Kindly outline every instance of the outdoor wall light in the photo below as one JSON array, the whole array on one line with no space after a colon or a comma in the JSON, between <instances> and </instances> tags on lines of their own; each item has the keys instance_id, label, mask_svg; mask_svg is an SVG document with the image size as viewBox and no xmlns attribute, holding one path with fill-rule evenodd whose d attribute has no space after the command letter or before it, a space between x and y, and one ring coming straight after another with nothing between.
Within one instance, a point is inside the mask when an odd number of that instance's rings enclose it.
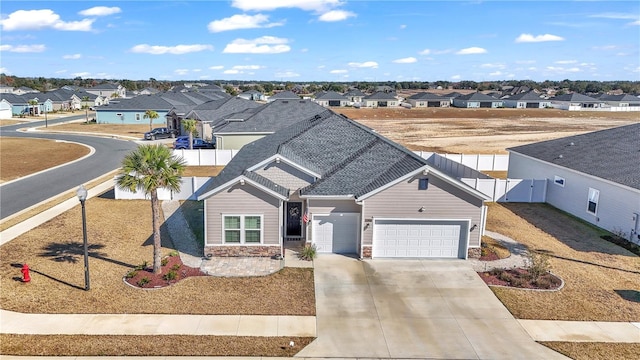
<instances>
[{"instance_id":1,"label":"outdoor wall light","mask_svg":"<svg viewBox=\"0 0 640 360\"><path fill-rule=\"evenodd\" d=\"M477 227L477 224L475 224L470 228L470 232L474 231Z\"/></svg>"},{"instance_id":2,"label":"outdoor wall light","mask_svg":"<svg viewBox=\"0 0 640 360\"><path fill-rule=\"evenodd\" d=\"M426 210L424 206L421 207L417 210L420 212L424 212Z\"/></svg>"}]
</instances>

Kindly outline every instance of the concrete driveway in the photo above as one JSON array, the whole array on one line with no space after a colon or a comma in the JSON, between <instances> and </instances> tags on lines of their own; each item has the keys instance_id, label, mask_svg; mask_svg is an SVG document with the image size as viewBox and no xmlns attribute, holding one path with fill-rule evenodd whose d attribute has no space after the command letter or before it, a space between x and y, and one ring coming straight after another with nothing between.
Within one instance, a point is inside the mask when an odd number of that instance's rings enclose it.
<instances>
[{"instance_id":1,"label":"concrete driveway","mask_svg":"<svg viewBox=\"0 0 640 360\"><path fill-rule=\"evenodd\" d=\"M464 260L381 260L361 261L347 256L322 254L314 261L317 314L317 339L299 353L297 357L420 358L439 359L566 359L565 357L534 342L520 325Z\"/></svg>"}]
</instances>

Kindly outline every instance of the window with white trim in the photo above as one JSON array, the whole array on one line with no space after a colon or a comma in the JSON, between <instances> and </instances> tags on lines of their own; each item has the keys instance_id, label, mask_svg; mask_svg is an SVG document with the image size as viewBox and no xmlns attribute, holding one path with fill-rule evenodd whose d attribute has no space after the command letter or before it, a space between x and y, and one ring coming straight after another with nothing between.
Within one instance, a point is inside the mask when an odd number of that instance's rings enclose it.
<instances>
[{"instance_id":1,"label":"window with white trim","mask_svg":"<svg viewBox=\"0 0 640 360\"><path fill-rule=\"evenodd\" d=\"M565 183L565 179L562 177L558 176L554 176L554 183L559 186L564 187Z\"/></svg>"},{"instance_id":2,"label":"window with white trim","mask_svg":"<svg viewBox=\"0 0 640 360\"><path fill-rule=\"evenodd\" d=\"M141 121L141 117L140 114L135 114L135 120L137 121Z\"/></svg>"},{"instance_id":3,"label":"window with white trim","mask_svg":"<svg viewBox=\"0 0 640 360\"><path fill-rule=\"evenodd\" d=\"M587 212L588 212L595 215L597 211L597 208L599 200L599 190L593 189L594 188L589 188L588 197L588 203Z\"/></svg>"},{"instance_id":4,"label":"window with white trim","mask_svg":"<svg viewBox=\"0 0 640 360\"><path fill-rule=\"evenodd\" d=\"M262 243L262 236L263 232L262 223L263 225L262 215L223 215L223 229L224 243L229 244L258 244Z\"/></svg>"}]
</instances>

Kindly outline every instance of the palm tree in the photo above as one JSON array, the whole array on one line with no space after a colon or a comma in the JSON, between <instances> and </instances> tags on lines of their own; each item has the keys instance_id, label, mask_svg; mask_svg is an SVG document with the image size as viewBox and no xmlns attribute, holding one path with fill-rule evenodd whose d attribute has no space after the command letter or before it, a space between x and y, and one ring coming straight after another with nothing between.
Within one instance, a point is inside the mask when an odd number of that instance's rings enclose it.
<instances>
[{"instance_id":1,"label":"palm tree","mask_svg":"<svg viewBox=\"0 0 640 360\"><path fill-rule=\"evenodd\" d=\"M194 119L187 119L182 121L182 125L184 130L188 133L189 137L189 149L193 150L193 135L198 133L197 132L197 121Z\"/></svg>"},{"instance_id":2,"label":"palm tree","mask_svg":"<svg viewBox=\"0 0 640 360\"><path fill-rule=\"evenodd\" d=\"M89 97L87 96L83 96L82 98L82 102L84 102L83 106L85 109L85 115L86 119L85 122L87 123L89 122L88 117L88 106L87 102L89 101Z\"/></svg>"},{"instance_id":3,"label":"palm tree","mask_svg":"<svg viewBox=\"0 0 640 360\"><path fill-rule=\"evenodd\" d=\"M38 100L34 99L30 99L32 100L28 100L29 108L29 115L31 116L35 116L36 114L36 108L39 105Z\"/></svg>"},{"instance_id":4,"label":"palm tree","mask_svg":"<svg viewBox=\"0 0 640 360\"><path fill-rule=\"evenodd\" d=\"M152 110L146 110L143 117L145 119L149 119L150 123L150 126L149 131L152 131L153 121L155 119L159 118L159 116L157 112Z\"/></svg>"},{"instance_id":5,"label":"palm tree","mask_svg":"<svg viewBox=\"0 0 640 360\"><path fill-rule=\"evenodd\" d=\"M151 203L153 231L153 251L154 255L153 266L153 272L157 274L161 272L161 261L160 204L157 192L159 188L165 188L179 192L181 184L181 177L186 165L182 158L174 156L169 148L160 144L155 145L140 145L137 150L130 153L123 159L121 172L116 179L116 186L124 190L134 192L138 190L150 197Z\"/></svg>"}]
</instances>

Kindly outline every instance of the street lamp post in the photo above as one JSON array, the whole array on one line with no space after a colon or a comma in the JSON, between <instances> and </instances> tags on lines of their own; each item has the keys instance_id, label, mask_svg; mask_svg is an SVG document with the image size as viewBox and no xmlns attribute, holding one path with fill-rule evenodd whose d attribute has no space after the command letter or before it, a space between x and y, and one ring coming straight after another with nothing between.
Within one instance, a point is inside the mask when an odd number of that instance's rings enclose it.
<instances>
[{"instance_id":1,"label":"street lamp post","mask_svg":"<svg viewBox=\"0 0 640 360\"><path fill-rule=\"evenodd\" d=\"M87 239L86 222L85 203L87 196L87 192L86 188L81 184L77 191L77 195L79 200L81 204L82 212L83 233L84 255L84 262L85 284L85 289L86 291L90 290L89 265L88 260L88 246Z\"/></svg>"}]
</instances>

